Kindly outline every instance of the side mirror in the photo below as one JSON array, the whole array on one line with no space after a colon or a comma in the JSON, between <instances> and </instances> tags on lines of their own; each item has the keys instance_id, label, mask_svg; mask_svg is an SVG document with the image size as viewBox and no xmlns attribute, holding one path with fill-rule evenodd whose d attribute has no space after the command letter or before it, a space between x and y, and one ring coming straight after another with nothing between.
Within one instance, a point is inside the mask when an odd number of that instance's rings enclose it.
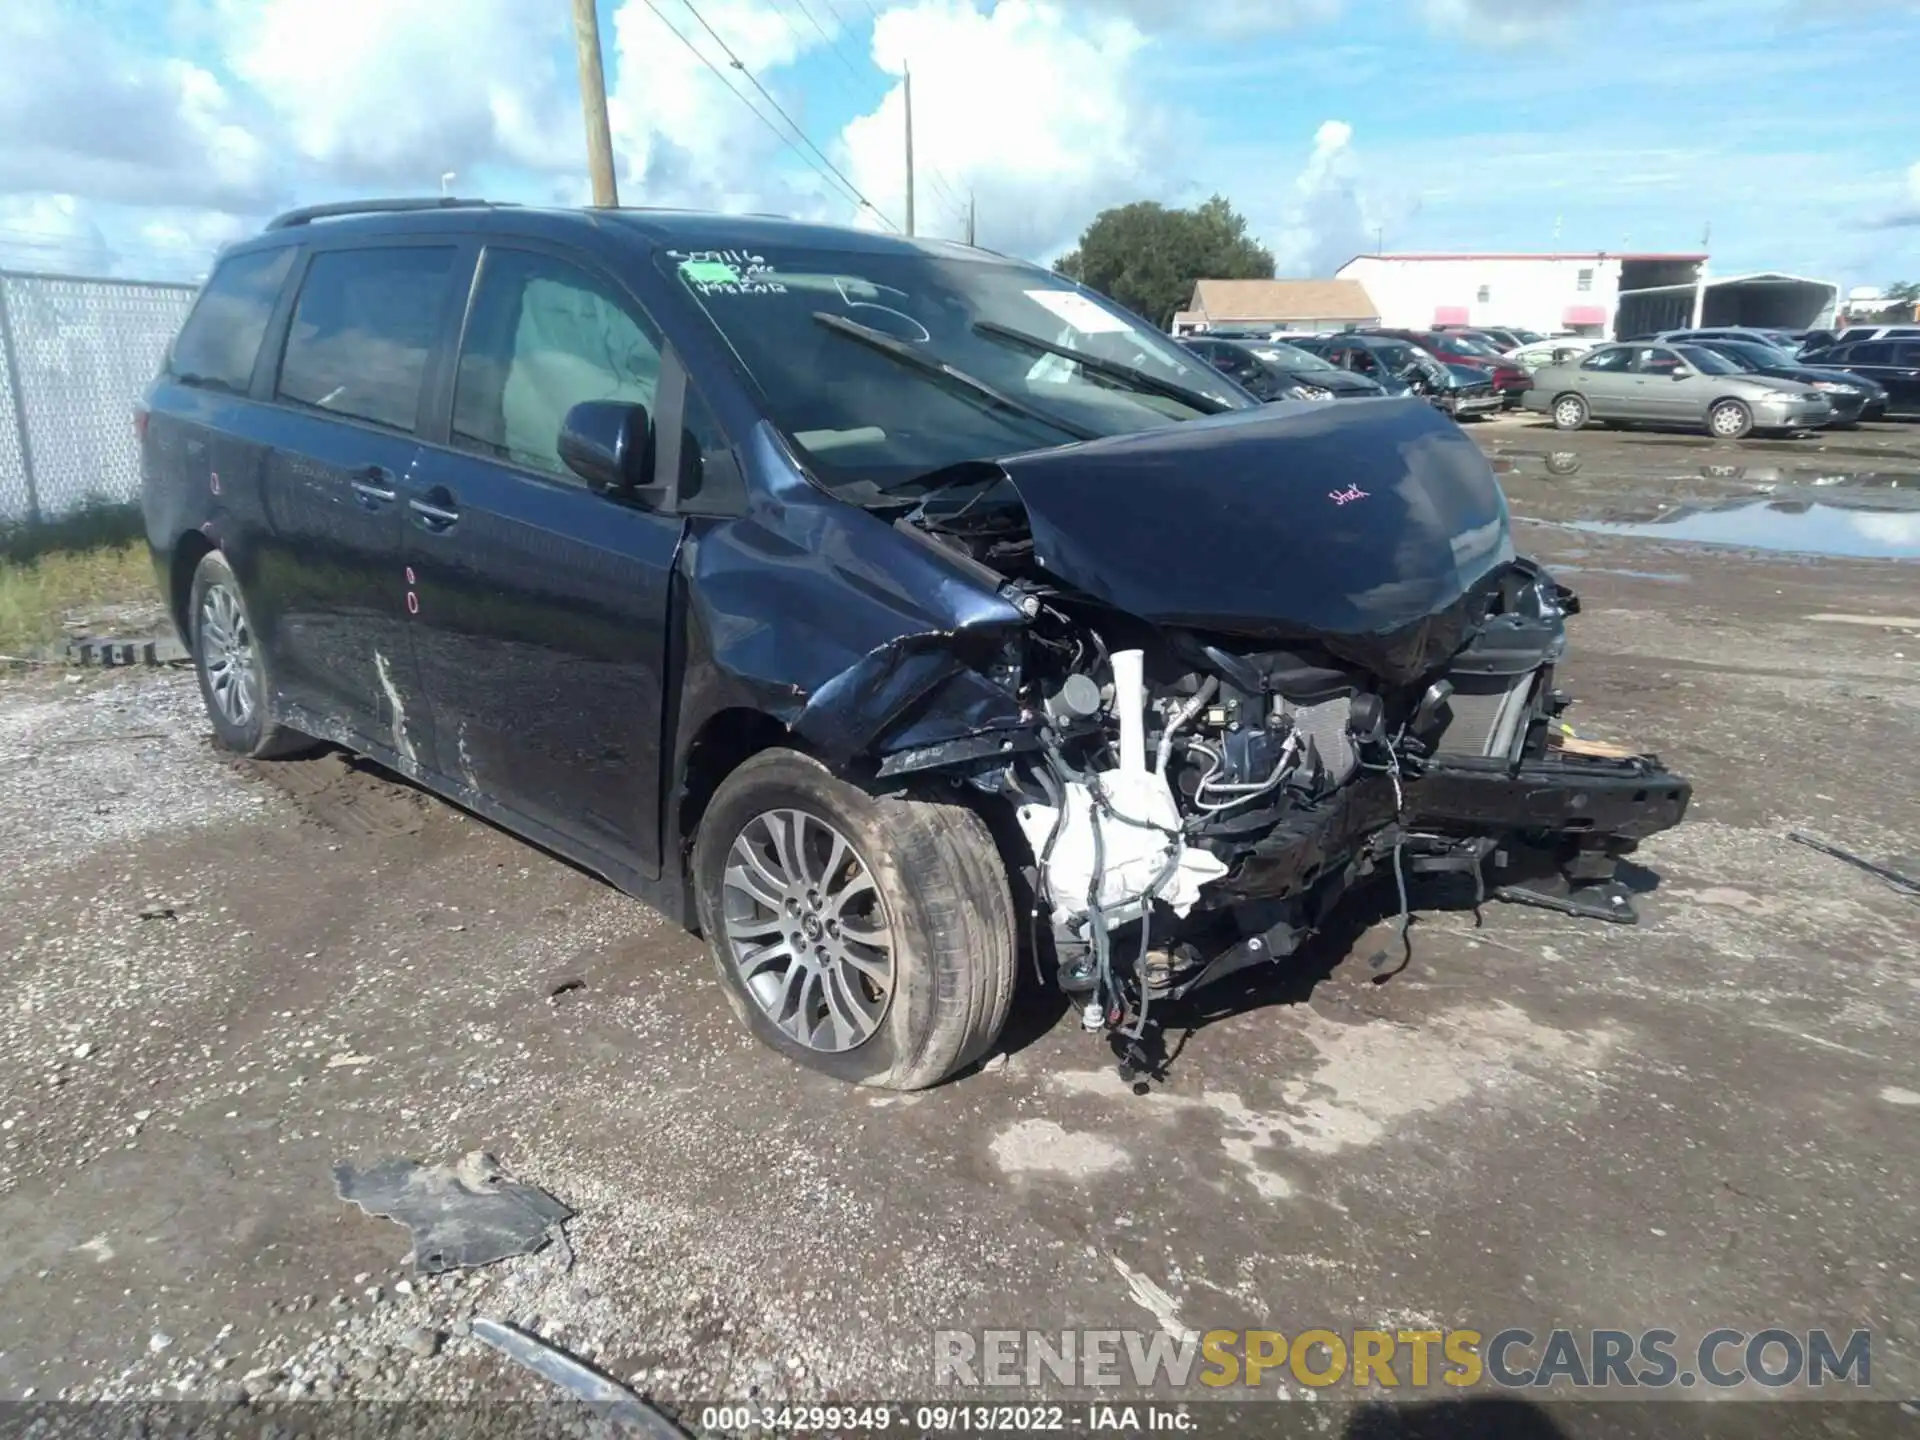
<instances>
[{"instance_id":1,"label":"side mirror","mask_svg":"<svg viewBox=\"0 0 1920 1440\"><path fill-rule=\"evenodd\" d=\"M1694 373L1691 369L1683 367L1671 372L1671 378L1677 381L1691 378Z\"/></svg>"},{"instance_id":2,"label":"side mirror","mask_svg":"<svg viewBox=\"0 0 1920 1440\"><path fill-rule=\"evenodd\" d=\"M561 460L595 492L622 498L636 498L638 492L651 489L652 469L651 422L646 408L638 404L606 401L588 401L573 405L564 418L557 447Z\"/></svg>"}]
</instances>

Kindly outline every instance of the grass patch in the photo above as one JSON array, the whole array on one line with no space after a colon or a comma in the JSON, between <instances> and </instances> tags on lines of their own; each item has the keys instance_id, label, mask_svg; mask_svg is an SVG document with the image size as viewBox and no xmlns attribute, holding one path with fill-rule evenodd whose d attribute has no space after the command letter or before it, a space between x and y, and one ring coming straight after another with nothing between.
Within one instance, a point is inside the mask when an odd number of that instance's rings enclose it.
<instances>
[{"instance_id":1,"label":"grass patch","mask_svg":"<svg viewBox=\"0 0 1920 1440\"><path fill-rule=\"evenodd\" d=\"M134 506L86 506L57 521L31 528L21 525L0 528L0 655L23 656L64 639L63 618L77 610L84 614L114 606L158 605L159 598L139 512Z\"/></svg>"}]
</instances>

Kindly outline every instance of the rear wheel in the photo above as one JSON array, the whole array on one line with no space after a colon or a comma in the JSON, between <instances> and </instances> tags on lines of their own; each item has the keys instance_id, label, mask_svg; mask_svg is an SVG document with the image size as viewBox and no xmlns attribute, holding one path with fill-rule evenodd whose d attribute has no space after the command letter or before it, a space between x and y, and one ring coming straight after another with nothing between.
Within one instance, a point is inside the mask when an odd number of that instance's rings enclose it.
<instances>
[{"instance_id":1,"label":"rear wheel","mask_svg":"<svg viewBox=\"0 0 1920 1440\"><path fill-rule=\"evenodd\" d=\"M268 670L240 583L224 555L213 550L202 558L193 575L188 614L195 668L218 745L231 752L255 758L273 758L299 753L315 744L310 738L271 721L267 697L272 693Z\"/></svg>"},{"instance_id":2,"label":"rear wheel","mask_svg":"<svg viewBox=\"0 0 1920 1440\"><path fill-rule=\"evenodd\" d=\"M1579 395L1567 394L1559 397L1555 400L1552 412L1553 423L1557 429L1568 431L1579 430L1586 425L1590 417L1588 404Z\"/></svg>"},{"instance_id":3,"label":"rear wheel","mask_svg":"<svg viewBox=\"0 0 1920 1440\"><path fill-rule=\"evenodd\" d=\"M1752 412L1742 401L1728 399L1717 402L1709 412L1708 423L1709 430L1717 439L1739 439L1750 433L1754 424Z\"/></svg>"},{"instance_id":4,"label":"rear wheel","mask_svg":"<svg viewBox=\"0 0 1920 1440\"><path fill-rule=\"evenodd\" d=\"M906 1090L931 1086L984 1055L1005 1025L1014 986L1017 930L1003 861L983 819L964 807L897 795L874 796L798 752L775 748L747 761L722 784L702 821L693 859L700 919L723 988L734 1009L763 1043L803 1065L855 1083Z\"/></svg>"}]
</instances>

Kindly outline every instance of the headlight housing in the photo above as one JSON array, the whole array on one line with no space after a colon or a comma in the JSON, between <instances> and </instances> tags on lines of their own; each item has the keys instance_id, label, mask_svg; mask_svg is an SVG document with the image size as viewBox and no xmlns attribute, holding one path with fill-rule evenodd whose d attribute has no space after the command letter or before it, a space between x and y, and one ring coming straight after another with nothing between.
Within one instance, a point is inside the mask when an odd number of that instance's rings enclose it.
<instances>
[{"instance_id":1,"label":"headlight housing","mask_svg":"<svg viewBox=\"0 0 1920 1440\"><path fill-rule=\"evenodd\" d=\"M1825 380L1819 380L1812 382L1814 389L1834 394L1847 395L1853 395L1861 393L1858 387L1844 382Z\"/></svg>"}]
</instances>

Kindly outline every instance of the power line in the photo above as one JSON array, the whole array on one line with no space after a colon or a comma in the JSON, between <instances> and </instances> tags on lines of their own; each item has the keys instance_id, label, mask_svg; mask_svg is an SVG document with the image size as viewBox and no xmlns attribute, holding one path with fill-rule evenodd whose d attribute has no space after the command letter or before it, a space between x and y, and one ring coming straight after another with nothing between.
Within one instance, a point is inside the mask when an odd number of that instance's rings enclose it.
<instances>
[{"instance_id":1,"label":"power line","mask_svg":"<svg viewBox=\"0 0 1920 1440\"><path fill-rule=\"evenodd\" d=\"M823 169L803 152L739 91L728 82L719 67L700 51L660 10L653 0L643 0L647 6L676 39L713 72L727 90L815 172L831 182L836 179L859 204L870 210L896 232L899 227L860 192L818 149L785 113L711 28L706 26L727 53L732 65L747 77L801 139L820 156L827 168ZM687 7L704 26L706 20L687 2Z\"/></svg>"},{"instance_id":2,"label":"power line","mask_svg":"<svg viewBox=\"0 0 1920 1440\"><path fill-rule=\"evenodd\" d=\"M853 63L807 5L806 0L793 0L801 12L809 21L851 76L858 80L860 76Z\"/></svg>"}]
</instances>

